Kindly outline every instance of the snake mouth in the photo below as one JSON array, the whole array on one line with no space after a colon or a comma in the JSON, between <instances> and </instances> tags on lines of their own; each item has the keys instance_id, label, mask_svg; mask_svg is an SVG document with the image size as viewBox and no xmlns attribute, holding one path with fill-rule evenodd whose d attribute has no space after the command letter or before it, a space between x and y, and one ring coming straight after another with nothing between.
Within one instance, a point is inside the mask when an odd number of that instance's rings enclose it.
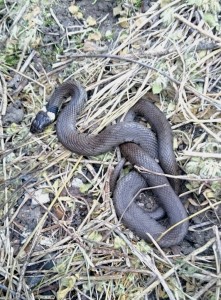
<instances>
[{"instance_id":1,"label":"snake mouth","mask_svg":"<svg viewBox=\"0 0 221 300\"><path fill-rule=\"evenodd\" d=\"M54 117L47 113L49 112L41 111L39 112L38 112L35 118L32 122L30 129L30 132L33 133L39 133L43 132L46 128L47 127L54 121Z\"/></svg>"}]
</instances>

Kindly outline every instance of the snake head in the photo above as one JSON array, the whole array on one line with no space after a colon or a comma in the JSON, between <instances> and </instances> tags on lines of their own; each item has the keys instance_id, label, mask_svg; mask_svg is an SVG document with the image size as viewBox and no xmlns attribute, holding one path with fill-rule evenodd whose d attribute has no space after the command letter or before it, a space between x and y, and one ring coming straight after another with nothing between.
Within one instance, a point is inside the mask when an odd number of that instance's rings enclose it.
<instances>
[{"instance_id":1,"label":"snake head","mask_svg":"<svg viewBox=\"0 0 221 300\"><path fill-rule=\"evenodd\" d=\"M35 118L32 122L30 129L30 132L33 133L40 133L44 131L46 127L50 125L55 119L55 114L51 112L45 111L44 112L43 110L38 112Z\"/></svg>"}]
</instances>

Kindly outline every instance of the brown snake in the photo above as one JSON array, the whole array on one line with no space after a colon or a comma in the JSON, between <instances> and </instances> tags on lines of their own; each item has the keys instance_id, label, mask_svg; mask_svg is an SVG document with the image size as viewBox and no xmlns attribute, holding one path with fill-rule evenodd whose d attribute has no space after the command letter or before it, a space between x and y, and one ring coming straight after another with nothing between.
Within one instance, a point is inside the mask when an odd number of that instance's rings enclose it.
<instances>
[{"instance_id":1,"label":"brown snake","mask_svg":"<svg viewBox=\"0 0 221 300\"><path fill-rule=\"evenodd\" d=\"M106 152L119 145L123 155L131 164L139 167L143 167L153 173L140 173L133 171L118 181L113 196L114 205L118 216L124 224L140 237L149 241L150 239L147 233L157 240L160 246L167 247L179 244L186 235L188 228L188 221L186 220L173 228L161 237L161 236L167 229L138 206L134 201L130 203L139 190L148 186L155 187L153 191L168 217L170 227L187 218L187 213L173 187L175 186L174 181L169 182L165 176L158 176L165 173L175 175L177 171L177 166L172 146L172 132L169 123L164 115L156 106L149 102L141 99L131 110L125 121L107 127L97 135L81 133L76 130L76 120L78 115L82 110L87 100L86 93L82 85L75 81L69 81L59 86L54 92L45 108L37 114L31 125L31 133L41 132L50 124L54 121L63 102L65 97L71 96L70 102L61 110L58 116L56 128L58 139L66 148L75 153L82 155L97 155ZM137 114L143 116L149 123L155 132L156 136L151 130L131 119L131 114ZM155 160L158 156L160 165Z\"/></svg>"}]
</instances>

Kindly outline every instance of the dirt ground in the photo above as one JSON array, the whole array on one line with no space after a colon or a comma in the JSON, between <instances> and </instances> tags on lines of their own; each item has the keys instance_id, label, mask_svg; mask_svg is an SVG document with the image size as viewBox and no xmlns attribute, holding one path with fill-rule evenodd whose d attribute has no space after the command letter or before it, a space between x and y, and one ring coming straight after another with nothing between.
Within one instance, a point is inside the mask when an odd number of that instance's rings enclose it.
<instances>
[{"instance_id":1,"label":"dirt ground","mask_svg":"<svg viewBox=\"0 0 221 300\"><path fill-rule=\"evenodd\" d=\"M177 247L174 254L169 248L163 253L138 238L122 225L115 227L116 216L108 192L107 183L112 170L116 163L113 153L96 158L82 158L79 165L78 156L70 153L59 144L52 128L40 138L29 135L30 122L43 103L38 94L43 98L49 95L53 86L74 74L88 87L88 94L91 99L106 85L94 86L97 81L130 69L130 63L121 66L119 61L108 62L103 66L98 59L77 59L73 63L65 64L72 54L81 53L113 54L124 42L121 36L127 37L131 32L130 26L141 12L146 13L159 2L146 0L142 8L141 1L57 1L51 6L44 7L44 3L34 3L30 13L25 15L24 20L29 24L36 21L35 40L25 41L27 47L25 51L13 56L15 63L11 62L12 54L4 56L4 64L11 66L7 71L3 70L7 83L8 104L2 117L4 146L2 152L4 158L2 184L8 203L2 200L2 220L8 224L7 238L14 253L9 258L15 261L15 279L21 271L26 283L12 284L8 293L5 288L4 273L0 274L2 289L1 297L8 295L6 299L16 299L14 291L18 291L22 299L76 299L139 299L176 299L217 299L217 287L213 271L221 258L215 258L214 249L218 247L215 243L220 237L221 204L217 205L221 197L221 189L219 185L214 188L213 181L190 182L196 164L199 171L195 176L201 176L200 170L206 169L202 162L187 157L190 140L196 140L202 147L202 151L206 151L209 145L213 146L213 155L207 159L207 170L213 166L212 177L220 177L219 173L214 171L221 162L214 162L214 157L220 159L220 148L214 137L192 117L186 123L181 111L176 115L171 112L179 98L174 83L155 95L158 101L166 98L175 99L170 103L164 100L164 107L174 131L175 149L182 175L188 174L190 180L182 181L181 200L187 209L190 220L189 231L181 245ZM138 37L133 40L134 44L116 52L121 55L128 54L140 59L155 44L165 28L161 23L162 15L157 15L138 31ZM94 107L90 107L79 122L80 128L95 129L103 120L107 110L92 120L90 113L96 105L92 103ZM195 102L193 112L208 119L212 113L220 120L221 115L218 106L197 108ZM24 55L22 62L35 50L30 69L20 70L25 76L20 76L15 70L19 62L19 55ZM219 83L210 79L208 97L219 94L221 90ZM140 78L136 78L137 84L128 91L132 96L142 83L148 71L140 70ZM189 17L190 22L197 24L201 14L195 9L188 16L188 9L184 15ZM148 34L154 37L142 45L143 40L139 41L139 31L141 37ZM214 122L215 126L209 128L220 137L220 124ZM15 37L8 35L1 42L1 49L5 50L5 42ZM172 57L175 70L182 67L177 58ZM30 77L39 82L39 86L28 86ZM193 82L198 84L203 80L194 75ZM110 96L115 95L113 90L102 103L106 104ZM7 26L13 25L13 19L9 19ZM150 91L160 87L156 83ZM8 2L8 8L12 8L13 2ZM173 276L168 280L171 267ZM18 30L16 40L22 34ZM182 293L178 296L178 289L182 289ZM42 16L36 22L37 14ZM187 37L194 31L192 27ZM46 86L44 93L41 84ZM124 18L131 19L128 24ZM141 205L149 206L141 201Z\"/></svg>"}]
</instances>

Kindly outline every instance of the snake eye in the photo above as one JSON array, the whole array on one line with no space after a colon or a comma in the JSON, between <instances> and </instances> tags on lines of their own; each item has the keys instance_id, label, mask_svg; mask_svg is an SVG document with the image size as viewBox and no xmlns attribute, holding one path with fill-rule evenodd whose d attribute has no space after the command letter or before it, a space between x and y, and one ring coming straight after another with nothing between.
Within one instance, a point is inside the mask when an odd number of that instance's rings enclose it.
<instances>
[{"instance_id":1,"label":"snake eye","mask_svg":"<svg viewBox=\"0 0 221 300\"><path fill-rule=\"evenodd\" d=\"M31 133L39 133L44 131L46 127L50 125L54 120L54 118L51 118L50 114L44 111L39 111L36 116L31 125L30 130Z\"/></svg>"}]
</instances>

